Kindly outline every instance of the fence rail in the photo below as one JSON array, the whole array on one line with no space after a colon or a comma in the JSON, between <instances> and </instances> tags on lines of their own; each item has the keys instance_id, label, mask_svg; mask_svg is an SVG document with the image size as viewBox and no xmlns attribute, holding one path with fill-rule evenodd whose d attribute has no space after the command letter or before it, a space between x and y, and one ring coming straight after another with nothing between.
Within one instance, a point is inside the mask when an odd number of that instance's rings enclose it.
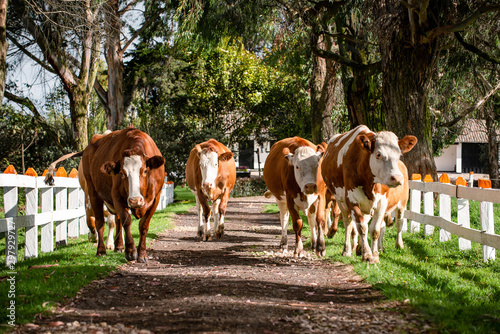
<instances>
[{"instance_id":1,"label":"fence rail","mask_svg":"<svg viewBox=\"0 0 500 334\"><path fill-rule=\"evenodd\" d=\"M459 177L455 185L450 184L448 176L444 173L439 182L431 182L427 177L422 183L420 176L415 175L410 182L410 209L405 212L404 218L410 220L410 232L418 232L422 223L425 235L433 235L435 226L439 228L439 241L450 241L450 234L459 236L459 250L466 250L471 248L471 241L481 244L483 249L483 261L495 260L495 249L500 249L500 235L494 234L494 224L493 203L500 203L500 190L492 189L490 180L479 180L479 188L472 188L473 176L471 172L470 187L468 187L464 179ZM481 231L470 227L469 201L480 201L480 211ZM457 198L457 222L451 221L451 197ZM439 194L439 216L434 216L434 194Z\"/></svg>"},{"instance_id":2,"label":"fence rail","mask_svg":"<svg viewBox=\"0 0 500 334\"><path fill-rule=\"evenodd\" d=\"M4 191L3 195L5 212L5 218L0 218L0 234L5 234L6 238L5 242L6 264L10 265L18 262L18 229L25 228L24 258L38 257L39 245L39 226L40 228L40 253L52 252L55 246L67 244L67 238L73 238L89 233L86 221L84 194L79 183L76 170L71 171L70 177L65 177L65 172L58 171L58 175L64 175L54 177L54 186L47 186L44 182L44 176L38 177L33 170L27 171L27 175L18 175L11 165L4 173L0 175L0 186ZM161 210L174 201L174 185L166 179L161 193L160 202L157 209ZM19 205L19 191L25 191L25 208L24 215L19 215L18 209Z\"/></svg>"}]
</instances>

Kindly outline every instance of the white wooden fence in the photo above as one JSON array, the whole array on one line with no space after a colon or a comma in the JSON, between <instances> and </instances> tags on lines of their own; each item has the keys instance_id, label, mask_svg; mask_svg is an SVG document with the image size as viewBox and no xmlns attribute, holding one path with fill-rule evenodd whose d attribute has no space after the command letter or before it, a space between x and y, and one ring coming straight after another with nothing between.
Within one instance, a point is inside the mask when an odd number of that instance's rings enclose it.
<instances>
[{"instance_id":1,"label":"white wooden fence","mask_svg":"<svg viewBox=\"0 0 500 334\"><path fill-rule=\"evenodd\" d=\"M25 228L24 258L38 257L38 252L53 252L54 246L67 244L67 238L75 238L88 232L84 202L84 194L76 177L55 177L54 186L47 186L44 182L45 177L11 174L0 174L0 187L3 187L4 195L5 218L0 219L0 234L5 234L5 252L7 265L16 263L18 259L18 229ZM174 184L166 182L166 178L161 194L161 198L157 210L163 210L168 204L173 202L174 192ZM19 215L18 211L19 199L19 193L23 188L25 193L25 210L24 215ZM38 241L39 228L40 226L40 249Z\"/></svg>"},{"instance_id":2,"label":"white wooden fence","mask_svg":"<svg viewBox=\"0 0 500 334\"><path fill-rule=\"evenodd\" d=\"M495 260L495 248L500 250L500 235L494 234L494 226L493 203L500 203L500 190L467 187L465 182L461 177L457 181L457 185L449 184L447 177L441 177L441 182L429 182L416 180L410 181L410 210L406 211L404 217L410 220L409 232L420 232L420 224L424 224L424 235L433 235L435 226L439 228L439 241L450 241L450 233L459 237L459 250L466 250L471 248L471 241L482 245L484 261ZM470 228L469 200L480 202L480 211L481 231ZM451 197L455 197L457 201L457 222L451 221ZM439 194L439 216L434 216L434 194ZM423 213L421 213L422 203L423 196ZM487 181L485 187L488 187Z\"/></svg>"}]
</instances>

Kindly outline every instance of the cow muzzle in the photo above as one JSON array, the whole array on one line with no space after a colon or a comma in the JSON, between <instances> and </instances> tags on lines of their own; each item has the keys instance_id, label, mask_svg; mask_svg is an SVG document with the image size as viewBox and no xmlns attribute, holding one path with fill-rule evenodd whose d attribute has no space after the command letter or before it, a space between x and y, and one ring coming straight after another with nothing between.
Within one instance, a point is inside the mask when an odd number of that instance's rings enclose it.
<instances>
[{"instance_id":1,"label":"cow muzzle","mask_svg":"<svg viewBox=\"0 0 500 334\"><path fill-rule=\"evenodd\" d=\"M388 184L386 185L391 188L397 187L403 184L404 180L403 176L391 176Z\"/></svg>"},{"instance_id":2,"label":"cow muzzle","mask_svg":"<svg viewBox=\"0 0 500 334\"><path fill-rule=\"evenodd\" d=\"M316 192L317 190L317 185L314 183L309 183L304 186L304 193L307 194L312 194Z\"/></svg>"},{"instance_id":3,"label":"cow muzzle","mask_svg":"<svg viewBox=\"0 0 500 334\"><path fill-rule=\"evenodd\" d=\"M144 198L143 196L136 196L138 197L130 198L129 196L128 200L128 204L130 208L134 209L143 207L145 203Z\"/></svg>"}]
</instances>

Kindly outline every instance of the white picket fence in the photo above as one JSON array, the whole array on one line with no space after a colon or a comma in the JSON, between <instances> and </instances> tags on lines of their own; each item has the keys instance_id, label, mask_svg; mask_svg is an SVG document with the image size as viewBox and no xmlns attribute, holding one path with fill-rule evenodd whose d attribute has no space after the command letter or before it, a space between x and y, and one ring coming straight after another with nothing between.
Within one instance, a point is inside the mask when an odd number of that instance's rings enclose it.
<instances>
[{"instance_id":1,"label":"white picket fence","mask_svg":"<svg viewBox=\"0 0 500 334\"><path fill-rule=\"evenodd\" d=\"M419 232L423 223L425 235L433 235L435 226L439 228L439 241L450 241L450 234L458 236L459 250L467 250L471 248L471 241L482 245L484 261L495 260L495 249L500 249L500 235L494 234L494 226L493 203L500 203L500 190L475 188L459 185L453 185L448 183L432 182L410 181L410 209L405 212L404 218L410 220L409 232ZM470 220L469 201L480 201L480 212L481 230L470 229ZM451 197L455 197L457 205L457 222L451 221ZM439 216L434 216L434 193L439 194ZM422 204L423 197L423 213L421 213ZM404 229L408 228L406 223Z\"/></svg>"},{"instance_id":2,"label":"white picket fence","mask_svg":"<svg viewBox=\"0 0 500 334\"><path fill-rule=\"evenodd\" d=\"M40 177L12 174L0 174L0 185L4 190L5 218L0 219L0 233L5 233L6 243L6 265L18 262L18 229L25 228L24 258L38 257L39 250L44 253L53 251L55 245L63 245L67 243L68 238L74 238L88 233L84 203L84 195L77 178L55 177L54 186L47 186L44 182L44 177ZM174 201L174 184L166 184L166 178L161 194L161 198L157 210L161 210ZM24 190L26 199L24 215L18 215L19 193ZM40 226L40 250L38 239Z\"/></svg>"}]
</instances>

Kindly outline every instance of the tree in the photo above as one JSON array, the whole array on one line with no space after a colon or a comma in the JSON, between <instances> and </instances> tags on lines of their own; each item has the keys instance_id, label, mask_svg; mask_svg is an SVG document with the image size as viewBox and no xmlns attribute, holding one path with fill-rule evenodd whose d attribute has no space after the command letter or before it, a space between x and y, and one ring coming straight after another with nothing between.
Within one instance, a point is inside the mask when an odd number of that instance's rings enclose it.
<instances>
[{"instance_id":1,"label":"tree","mask_svg":"<svg viewBox=\"0 0 500 334\"><path fill-rule=\"evenodd\" d=\"M22 52L42 66L46 70L53 72L58 76L68 96L70 103L70 110L74 145L77 150L83 150L87 145L87 110L97 71L97 63L100 41L98 18L100 8L97 2L81 1L67 3L56 1L41 1L33 0L29 2L14 0L12 6L8 35L9 40ZM31 48L36 45L37 49L32 52Z\"/></svg>"},{"instance_id":2,"label":"tree","mask_svg":"<svg viewBox=\"0 0 500 334\"><path fill-rule=\"evenodd\" d=\"M428 92L440 50L452 32L461 31L467 28L479 17L485 13L500 10L500 5L487 5L483 2L472 2L462 1L460 10L448 1L416 1L376 0L375 5L375 19L378 23L377 34L380 49L381 65L383 76L383 83L382 92L384 109L386 114L387 128L400 137L410 133L417 137L419 142L414 149L405 155L403 159L408 167L410 173L431 174L437 179L436 169L432 152L432 126L431 115L427 101Z\"/></svg>"},{"instance_id":3,"label":"tree","mask_svg":"<svg viewBox=\"0 0 500 334\"><path fill-rule=\"evenodd\" d=\"M6 20L7 14L8 0L0 0L0 103L3 101L5 88L6 76L6 65L7 51L8 45L6 37Z\"/></svg>"}]
</instances>

